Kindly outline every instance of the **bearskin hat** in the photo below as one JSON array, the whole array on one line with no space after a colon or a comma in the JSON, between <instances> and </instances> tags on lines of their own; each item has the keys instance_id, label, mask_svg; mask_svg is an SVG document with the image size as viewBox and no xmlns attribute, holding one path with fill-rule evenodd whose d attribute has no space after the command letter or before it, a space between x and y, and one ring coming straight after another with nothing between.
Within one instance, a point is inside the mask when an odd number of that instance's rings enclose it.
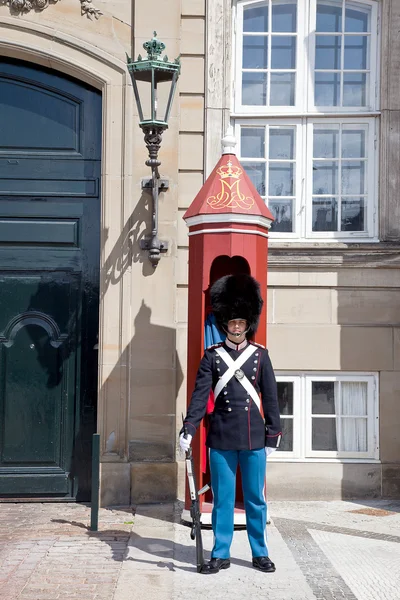
<instances>
[{"instance_id":1,"label":"bearskin hat","mask_svg":"<svg viewBox=\"0 0 400 600\"><path fill-rule=\"evenodd\" d=\"M227 275L217 280L212 286L210 290L210 299L213 312L217 321L218 327L222 330L226 330L228 321L232 319L246 319L248 328L248 336L250 337L256 332L263 304L261 296L259 283L252 277L246 274L238 274L236 275Z\"/></svg>"}]
</instances>

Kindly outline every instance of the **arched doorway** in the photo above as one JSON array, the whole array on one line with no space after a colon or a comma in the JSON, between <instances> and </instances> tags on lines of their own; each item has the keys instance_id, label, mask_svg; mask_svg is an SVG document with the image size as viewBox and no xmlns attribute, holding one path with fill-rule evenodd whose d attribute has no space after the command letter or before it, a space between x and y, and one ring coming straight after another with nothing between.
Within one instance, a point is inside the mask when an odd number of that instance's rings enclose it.
<instances>
[{"instance_id":1,"label":"arched doorway","mask_svg":"<svg viewBox=\"0 0 400 600\"><path fill-rule=\"evenodd\" d=\"M97 398L100 226L101 94L96 90L61 73L26 63L3 58L0 62L0 497L66 498L88 500L90 492L91 435L95 431Z\"/></svg>"}]
</instances>

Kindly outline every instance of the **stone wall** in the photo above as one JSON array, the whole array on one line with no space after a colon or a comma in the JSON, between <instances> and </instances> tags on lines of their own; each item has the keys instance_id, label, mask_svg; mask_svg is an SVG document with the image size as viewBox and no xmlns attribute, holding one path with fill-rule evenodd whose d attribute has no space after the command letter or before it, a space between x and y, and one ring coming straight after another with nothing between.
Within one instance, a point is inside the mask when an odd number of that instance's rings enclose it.
<instances>
[{"instance_id":1,"label":"stone wall","mask_svg":"<svg viewBox=\"0 0 400 600\"><path fill-rule=\"evenodd\" d=\"M95 86L103 92L102 234L101 307L99 351L99 398L98 425L102 441L102 504L171 500L183 494L185 480L182 457L175 451L181 413L186 411L187 284L188 237L182 216L220 156L220 143L230 119L232 0L147 0L93 1L103 16L82 14L81 0L61 0L38 12L14 13L7 4L0 5L0 53L54 68ZM355 492L390 495L400 494L399 429L400 320L399 315L400 271L400 226L398 192L400 188L400 100L399 55L400 0L383 0L381 18L381 102L379 203L381 240L380 244L347 245L282 245L271 243L268 341L276 370L360 370L380 373L380 431L381 465L333 465L327 485L325 464L270 463L269 482L272 497L337 497ZM169 178L169 190L160 196L159 237L168 241L169 249L154 272L139 244L151 224L149 193L142 191L141 180L150 175L145 163L147 157L126 65L125 53L136 57L155 29L172 59L181 54L182 71L168 129L164 134L160 155L162 176ZM290 488L282 482L291 480Z\"/></svg>"}]
</instances>

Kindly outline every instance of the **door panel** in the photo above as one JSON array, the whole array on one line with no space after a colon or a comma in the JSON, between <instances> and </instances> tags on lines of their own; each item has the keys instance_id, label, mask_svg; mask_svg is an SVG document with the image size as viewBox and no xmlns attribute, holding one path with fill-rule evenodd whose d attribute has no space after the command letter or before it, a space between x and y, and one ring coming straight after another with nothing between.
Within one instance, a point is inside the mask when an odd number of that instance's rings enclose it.
<instances>
[{"instance_id":1,"label":"door panel","mask_svg":"<svg viewBox=\"0 0 400 600\"><path fill-rule=\"evenodd\" d=\"M0 493L7 493L8 472L25 474L27 483L43 495L54 493L52 487L48 487L52 480L42 475L50 469L56 474L56 491L62 480L64 493L72 494L72 480L69 474L72 457L75 416L75 365L78 351L77 333L80 329L80 277L67 272L47 274L4 274L0 278L0 329L3 333L0 337L0 412L2 424L0 435ZM21 480L18 486L21 490Z\"/></svg>"},{"instance_id":2,"label":"door panel","mask_svg":"<svg viewBox=\"0 0 400 600\"><path fill-rule=\"evenodd\" d=\"M49 149L61 151L78 151L78 141L77 128L80 118L80 102L71 98L63 97L58 93L53 93L49 90L36 86L31 82L27 82L7 79L4 77L0 83L0 93L2 100L2 119L4 128L1 142L2 146L13 150L34 151ZM6 124L19 122L20 126L17 138L14 130ZM30 118L33 112L36 119ZM43 135L43 131L48 133L48 136ZM28 105L30 110L25 110Z\"/></svg>"},{"instance_id":3,"label":"door panel","mask_svg":"<svg viewBox=\"0 0 400 600\"><path fill-rule=\"evenodd\" d=\"M4 496L61 497L88 500L90 495L91 436L96 427L97 361L100 213L100 159L101 95L87 86L52 71L13 61L0 61L0 494Z\"/></svg>"},{"instance_id":4,"label":"door panel","mask_svg":"<svg viewBox=\"0 0 400 600\"><path fill-rule=\"evenodd\" d=\"M101 95L90 87L53 70L35 67L31 64L0 57L0 152L10 156L42 156L48 154L52 157L64 157L100 160L101 154L101 113L98 109L101 104Z\"/></svg>"},{"instance_id":5,"label":"door panel","mask_svg":"<svg viewBox=\"0 0 400 600\"><path fill-rule=\"evenodd\" d=\"M59 467L60 461L61 418L63 413L62 398L62 380L49 381L48 372L51 379L62 370L59 349L51 345L51 339L39 317L36 324L25 325L5 344L3 371L4 382L3 409L4 436L2 446L1 464L5 466L10 465L26 465L45 464Z\"/></svg>"}]
</instances>

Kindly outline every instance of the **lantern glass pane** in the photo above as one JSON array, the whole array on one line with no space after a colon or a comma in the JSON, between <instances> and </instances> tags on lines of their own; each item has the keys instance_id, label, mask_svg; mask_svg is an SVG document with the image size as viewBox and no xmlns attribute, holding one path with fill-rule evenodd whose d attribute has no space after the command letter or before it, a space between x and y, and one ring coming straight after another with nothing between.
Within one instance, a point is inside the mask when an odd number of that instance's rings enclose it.
<instances>
[{"instance_id":1,"label":"lantern glass pane","mask_svg":"<svg viewBox=\"0 0 400 600\"><path fill-rule=\"evenodd\" d=\"M137 81L138 92L142 108L142 118L139 117L142 122L142 120L146 121L151 119L151 83L143 81Z\"/></svg>"},{"instance_id":2,"label":"lantern glass pane","mask_svg":"<svg viewBox=\"0 0 400 600\"><path fill-rule=\"evenodd\" d=\"M169 118L175 93L177 83L178 75L179 74L175 73L171 82L169 82L169 86L168 99L166 105L164 120L167 124L169 119Z\"/></svg>"},{"instance_id":3,"label":"lantern glass pane","mask_svg":"<svg viewBox=\"0 0 400 600\"><path fill-rule=\"evenodd\" d=\"M157 72L154 72L154 78L150 78L150 81L137 81L138 94L142 109L142 117L139 112L140 122L167 122L172 105L173 97L171 97L171 89L173 84L172 77L168 81L162 80L157 76Z\"/></svg>"},{"instance_id":4,"label":"lantern glass pane","mask_svg":"<svg viewBox=\"0 0 400 600\"><path fill-rule=\"evenodd\" d=\"M143 108L142 106L138 83L136 79L133 74L132 78L132 82L135 99L138 111L139 121L143 121Z\"/></svg>"}]
</instances>

